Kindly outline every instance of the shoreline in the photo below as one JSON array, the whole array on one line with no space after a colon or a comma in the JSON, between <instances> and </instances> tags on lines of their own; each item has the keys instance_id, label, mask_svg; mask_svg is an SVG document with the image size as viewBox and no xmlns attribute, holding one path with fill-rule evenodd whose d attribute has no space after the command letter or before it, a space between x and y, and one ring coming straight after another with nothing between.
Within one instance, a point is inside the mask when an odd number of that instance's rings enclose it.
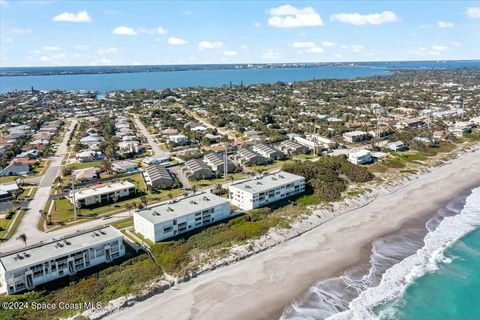
<instances>
[{"instance_id":1,"label":"shoreline","mask_svg":"<svg viewBox=\"0 0 480 320\"><path fill-rule=\"evenodd\" d=\"M214 318L216 314L224 314L226 319L267 319L278 318L286 306L317 282L340 275L343 271L368 257L373 239L400 229L407 221L433 214L439 207L462 191L480 185L480 177L475 174L480 166L480 150L466 151L442 166L431 168L425 173L415 175L413 180L399 182L390 188L383 186L377 190L375 197L362 197L355 208L355 201L351 201L343 206L346 211L332 210L332 217L326 217L325 210L315 210L305 219L300 219L299 223L303 230L294 225L291 229L270 233L266 239L258 239L249 244L250 253L240 246L231 250L232 255L204 267L196 272L192 279L184 279L171 290L165 290L172 286L171 282L161 280L153 284L149 291L113 300L106 309L83 312L92 319L108 318L125 319L137 316L143 319L163 317L167 319L178 316L181 308L184 319L198 318L207 319ZM163 305L161 316L155 311Z\"/></svg>"}]
</instances>

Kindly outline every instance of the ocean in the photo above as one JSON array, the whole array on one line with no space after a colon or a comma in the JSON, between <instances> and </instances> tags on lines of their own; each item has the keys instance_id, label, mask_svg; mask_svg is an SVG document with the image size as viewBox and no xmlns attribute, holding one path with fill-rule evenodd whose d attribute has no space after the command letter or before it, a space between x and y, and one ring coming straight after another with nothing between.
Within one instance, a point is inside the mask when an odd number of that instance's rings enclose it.
<instances>
[{"instance_id":1,"label":"ocean","mask_svg":"<svg viewBox=\"0 0 480 320\"><path fill-rule=\"evenodd\" d=\"M377 319L387 320L474 319L480 319L480 274L477 269L480 264L480 186L462 194L449 202L423 224L413 222L394 233L373 240L369 263L352 267L344 272L342 276L319 282L285 308L281 319L324 319L335 320L352 319L356 320Z\"/></svg>"}]
</instances>

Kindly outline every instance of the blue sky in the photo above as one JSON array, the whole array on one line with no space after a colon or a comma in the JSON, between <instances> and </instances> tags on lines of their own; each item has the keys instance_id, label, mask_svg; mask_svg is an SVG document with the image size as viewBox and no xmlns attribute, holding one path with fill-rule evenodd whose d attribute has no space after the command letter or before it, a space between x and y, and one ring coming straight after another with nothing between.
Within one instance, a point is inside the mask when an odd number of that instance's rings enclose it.
<instances>
[{"instance_id":1,"label":"blue sky","mask_svg":"<svg viewBox=\"0 0 480 320\"><path fill-rule=\"evenodd\" d=\"M38 1L0 0L0 66L113 65L157 64L239 63L410 60L480 59L480 1L283 1L187 1L183 2L155 1Z\"/></svg>"}]
</instances>

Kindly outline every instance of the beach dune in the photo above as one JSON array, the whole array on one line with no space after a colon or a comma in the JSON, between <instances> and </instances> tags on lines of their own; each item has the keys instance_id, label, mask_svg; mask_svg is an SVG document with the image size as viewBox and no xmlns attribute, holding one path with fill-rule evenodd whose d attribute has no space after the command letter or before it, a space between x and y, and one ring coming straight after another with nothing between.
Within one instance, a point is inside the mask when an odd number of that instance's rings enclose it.
<instances>
[{"instance_id":1,"label":"beach dune","mask_svg":"<svg viewBox=\"0 0 480 320\"><path fill-rule=\"evenodd\" d=\"M286 305L316 282L339 275L347 268L367 258L369 253L368 247L373 239L399 229L406 222L422 218L433 213L445 203L467 189L480 185L480 151L464 154L450 163L434 169L392 193L381 196L366 206L340 215L304 234L244 260L202 275L188 282L182 283L172 289L110 315L109 319L121 320L126 319L224 319L278 319Z\"/></svg>"}]
</instances>

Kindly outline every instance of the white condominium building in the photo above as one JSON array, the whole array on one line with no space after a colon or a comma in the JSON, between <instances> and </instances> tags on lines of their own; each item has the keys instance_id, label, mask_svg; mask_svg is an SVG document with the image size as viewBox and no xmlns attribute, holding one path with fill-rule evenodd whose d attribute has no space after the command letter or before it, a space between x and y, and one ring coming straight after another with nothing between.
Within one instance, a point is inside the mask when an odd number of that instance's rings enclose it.
<instances>
[{"instance_id":1,"label":"white condominium building","mask_svg":"<svg viewBox=\"0 0 480 320\"><path fill-rule=\"evenodd\" d=\"M136 194L136 185L128 181L122 181L93 187L81 190L75 192L75 196L73 197L73 193L71 191L68 198L73 205L74 200L72 199L75 198L75 201L79 207L83 207L114 202L126 197Z\"/></svg>"},{"instance_id":2,"label":"white condominium building","mask_svg":"<svg viewBox=\"0 0 480 320\"><path fill-rule=\"evenodd\" d=\"M31 290L37 286L84 270L103 263L108 263L124 255L123 234L111 226L102 226L58 238L0 255L0 293L12 294L26 290Z\"/></svg>"},{"instance_id":3,"label":"white condominium building","mask_svg":"<svg viewBox=\"0 0 480 320\"><path fill-rule=\"evenodd\" d=\"M288 197L297 194L303 193L305 189L305 178L301 176L282 171L275 173L266 175L256 178L234 184L229 186L229 198L232 204L244 210L251 210Z\"/></svg>"},{"instance_id":4,"label":"white condominium building","mask_svg":"<svg viewBox=\"0 0 480 320\"><path fill-rule=\"evenodd\" d=\"M210 193L205 192L183 198L174 200L161 204L136 211L133 215L134 225L134 230L153 242L157 242L207 225L230 217L230 204L228 200Z\"/></svg>"}]
</instances>

